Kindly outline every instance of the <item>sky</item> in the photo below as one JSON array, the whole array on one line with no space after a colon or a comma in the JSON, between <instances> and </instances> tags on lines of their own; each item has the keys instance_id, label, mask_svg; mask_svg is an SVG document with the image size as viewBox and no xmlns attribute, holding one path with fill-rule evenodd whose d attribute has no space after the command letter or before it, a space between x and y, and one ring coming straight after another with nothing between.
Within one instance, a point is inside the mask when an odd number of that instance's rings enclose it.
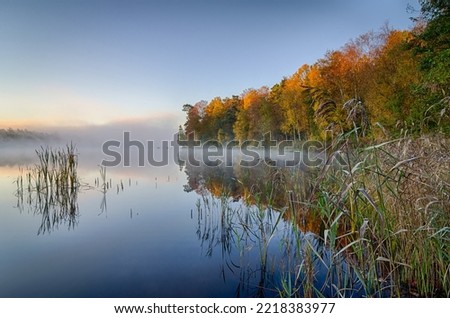
<instances>
[{"instance_id":1,"label":"sky","mask_svg":"<svg viewBox=\"0 0 450 318\"><path fill-rule=\"evenodd\" d=\"M259 1L241 0L150 0L146 1L124 0L99 1L93 0L0 0L0 128L78 127L147 120L158 125L178 126L186 115L180 110L183 104L240 94L246 89L273 85L293 73L304 63L312 64L329 50L338 49L351 39L371 30L378 30L387 22L394 29L406 29L412 26L408 4L418 9L417 0L382 0L372 1L350 0L263 0Z\"/></svg>"}]
</instances>

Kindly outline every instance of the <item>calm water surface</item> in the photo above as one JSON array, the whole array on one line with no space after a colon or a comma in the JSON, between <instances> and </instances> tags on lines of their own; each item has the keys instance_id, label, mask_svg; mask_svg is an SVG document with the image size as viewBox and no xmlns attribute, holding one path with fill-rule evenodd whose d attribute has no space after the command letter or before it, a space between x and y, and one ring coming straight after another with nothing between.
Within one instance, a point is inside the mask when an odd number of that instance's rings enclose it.
<instances>
[{"instance_id":1,"label":"calm water surface","mask_svg":"<svg viewBox=\"0 0 450 318\"><path fill-rule=\"evenodd\" d=\"M79 175L84 185L73 203L74 213L65 213L63 207L53 204L45 211L33 199L29 202L26 194L21 199L14 182L19 174L19 167L34 164L32 151L8 151L2 149L0 164L0 297L271 297L279 295L280 281L290 279L289 273L296 273L301 260L293 252L296 239L318 247L318 239L307 229L315 224L306 225L306 229L293 229L290 221L280 215L281 209L272 209L263 202L256 202L263 186L276 180L277 170L268 171L247 170L237 167L227 169L182 167L174 163L163 168L107 168L107 180L111 187L106 192L97 186L100 159L86 151L79 150ZM328 274L321 262L315 262L315 280L319 286ZM326 261L327 253L324 248L322 256ZM245 182L252 185L243 186ZM324 290L325 295L331 291Z\"/></svg>"}]
</instances>

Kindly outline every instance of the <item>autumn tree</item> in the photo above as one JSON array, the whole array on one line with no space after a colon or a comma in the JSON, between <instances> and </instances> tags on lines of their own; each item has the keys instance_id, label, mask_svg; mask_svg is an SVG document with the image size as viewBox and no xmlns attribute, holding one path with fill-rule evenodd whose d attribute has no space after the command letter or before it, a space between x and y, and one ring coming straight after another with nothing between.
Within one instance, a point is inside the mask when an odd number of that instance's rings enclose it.
<instances>
[{"instance_id":1,"label":"autumn tree","mask_svg":"<svg viewBox=\"0 0 450 318\"><path fill-rule=\"evenodd\" d=\"M274 98L282 110L283 120L280 128L283 133L290 136L295 139L306 138L310 132L311 124L311 114L310 110L311 104L305 93L306 81L307 76L310 67L307 65L303 65L291 76L282 80L278 85L273 88L274 92Z\"/></svg>"},{"instance_id":2,"label":"autumn tree","mask_svg":"<svg viewBox=\"0 0 450 318\"><path fill-rule=\"evenodd\" d=\"M194 139L194 135L197 139L202 137L204 131L203 126L203 118L204 110L206 106L207 102L205 101L199 101L193 106L189 104L183 105L182 109L186 114L186 121L184 127L185 134L189 139Z\"/></svg>"},{"instance_id":3,"label":"autumn tree","mask_svg":"<svg viewBox=\"0 0 450 318\"><path fill-rule=\"evenodd\" d=\"M220 122L220 127L218 131L218 138L219 142L224 142L234 140L234 133L233 129L236 118L236 114L239 107L241 103L241 99L237 95L233 95L231 98L227 98L223 99L223 102L225 110Z\"/></svg>"},{"instance_id":4,"label":"autumn tree","mask_svg":"<svg viewBox=\"0 0 450 318\"><path fill-rule=\"evenodd\" d=\"M194 132L203 140L214 139L223 142L235 138L239 140L260 140L269 132L276 138L300 139L318 135L324 139L330 129L336 135L353 129L362 135L395 132L403 128L416 130L421 132L439 129L449 132L450 128L450 17L448 0L421 0L421 19L412 30L406 31L391 30L386 24L379 32L368 32L347 43L340 49L327 52L325 56L312 65L303 65L293 75L284 78L271 88L247 89L241 95L228 98L217 97L208 102L203 101L194 105L186 105L182 108L188 113L184 129L188 135Z\"/></svg>"},{"instance_id":5,"label":"autumn tree","mask_svg":"<svg viewBox=\"0 0 450 318\"><path fill-rule=\"evenodd\" d=\"M365 135L372 123L372 110L377 111L376 106L371 104L370 97L374 90L374 72L376 68L376 60L385 41L388 32L369 32L362 35L346 44L341 50L330 51L312 67L308 75L308 87L307 91L312 101L316 123L321 130L331 130L337 133L356 128Z\"/></svg>"},{"instance_id":6,"label":"autumn tree","mask_svg":"<svg viewBox=\"0 0 450 318\"><path fill-rule=\"evenodd\" d=\"M422 76L418 69L418 63L408 46L413 37L411 31L404 31L390 30L385 38L385 41L378 51L374 59L374 67L370 77L371 85L365 97L373 123L379 123L385 130L392 131L399 127L411 117L412 107L415 101L414 91L421 80Z\"/></svg>"},{"instance_id":7,"label":"autumn tree","mask_svg":"<svg viewBox=\"0 0 450 318\"><path fill-rule=\"evenodd\" d=\"M234 133L237 139L241 141L246 140L261 140L264 135L269 132L277 125L276 118L271 116L273 106L270 101L269 95L270 91L268 87L262 87L258 89L248 89L241 95L242 102L239 106L236 116L236 121L234 125Z\"/></svg>"}]
</instances>

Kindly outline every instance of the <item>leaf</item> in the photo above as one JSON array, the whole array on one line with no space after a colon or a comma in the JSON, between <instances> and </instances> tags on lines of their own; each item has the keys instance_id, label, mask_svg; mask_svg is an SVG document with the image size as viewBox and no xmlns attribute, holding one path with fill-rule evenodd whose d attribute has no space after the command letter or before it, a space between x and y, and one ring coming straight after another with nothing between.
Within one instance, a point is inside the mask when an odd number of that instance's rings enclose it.
<instances>
[{"instance_id":1,"label":"leaf","mask_svg":"<svg viewBox=\"0 0 450 318\"><path fill-rule=\"evenodd\" d=\"M418 158L422 158L420 156L416 156L418 157L415 157L407 159L401 161L396 163L389 171L390 172L391 172L396 169L400 166L404 164L418 159Z\"/></svg>"}]
</instances>

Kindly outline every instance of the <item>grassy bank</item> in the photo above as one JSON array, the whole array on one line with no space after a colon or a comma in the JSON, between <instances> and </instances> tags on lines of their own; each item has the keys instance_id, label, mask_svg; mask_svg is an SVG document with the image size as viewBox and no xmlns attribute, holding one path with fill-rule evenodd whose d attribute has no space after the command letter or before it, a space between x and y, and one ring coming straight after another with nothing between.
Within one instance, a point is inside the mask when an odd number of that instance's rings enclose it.
<instances>
[{"instance_id":1,"label":"grassy bank","mask_svg":"<svg viewBox=\"0 0 450 318\"><path fill-rule=\"evenodd\" d=\"M297 201L309 215L319 216L323 222L322 240L331 250L334 257L344 255L357 275L367 295L380 295L381 290L392 296L417 296L428 297L439 296L450 297L450 141L444 134L417 138L407 137L369 146L354 146L349 135L338 138L329 149L330 155L337 151L343 154L348 164L344 166L326 165L317 173L317 177L311 181L312 192L307 198L297 197Z\"/></svg>"},{"instance_id":2,"label":"grassy bank","mask_svg":"<svg viewBox=\"0 0 450 318\"><path fill-rule=\"evenodd\" d=\"M450 140L444 135L400 138L380 143L360 142L352 133L339 137L329 144L327 151L328 163L319 168L307 169L285 169L273 166L266 166L245 170L241 167L227 173L231 178L227 179L217 171L204 170L198 177L205 178L204 186L215 198L209 198L197 207L200 214L207 211L209 215L217 215L217 229L232 235L221 244L237 241L236 247L243 255L254 248L251 243L243 249L242 242L253 242L263 248L260 257L264 260L254 272L263 273L265 285L260 289L275 290L281 297L361 297L450 297ZM290 231L276 229L280 217L292 225ZM238 200L244 205L237 207L230 203ZM336 153L341 155L340 165L335 161ZM274 216L273 211L278 211L278 216Z\"/></svg>"}]
</instances>

